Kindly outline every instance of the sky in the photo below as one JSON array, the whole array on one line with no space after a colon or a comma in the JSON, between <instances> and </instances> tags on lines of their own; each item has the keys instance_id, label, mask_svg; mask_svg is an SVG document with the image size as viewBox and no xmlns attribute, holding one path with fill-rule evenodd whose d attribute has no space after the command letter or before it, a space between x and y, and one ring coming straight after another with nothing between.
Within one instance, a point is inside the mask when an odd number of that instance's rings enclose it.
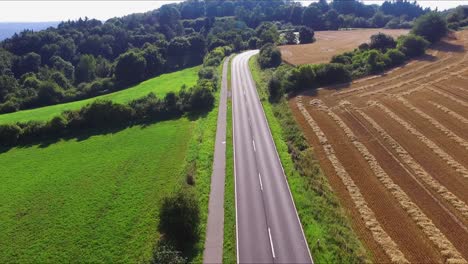
<instances>
[{"instance_id":1,"label":"sky","mask_svg":"<svg viewBox=\"0 0 468 264\"><path fill-rule=\"evenodd\" d=\"M136 0L128 1L124 0L114 1L109 0L105 1L86 0L86 1L63 0L45 1L36 0L28 1L8 1L2 0L0 3L0 22L34 22L75 20L81 17L95 18L103 21L113 17L118 17L133 13L140 13L156 9L164 4L177 2L179 1L170 1L152 0L140 1ZM468 1L454 1L446 0L432 1L422 0L417 2L424 7L439 8L439 10L443 10L457 6L461 4L468 4ZM367 4L375 3L378 4L384 2L380 0L363 0ZM314 0L300 2L307 5Z\"/></svg>"}]
</instances>

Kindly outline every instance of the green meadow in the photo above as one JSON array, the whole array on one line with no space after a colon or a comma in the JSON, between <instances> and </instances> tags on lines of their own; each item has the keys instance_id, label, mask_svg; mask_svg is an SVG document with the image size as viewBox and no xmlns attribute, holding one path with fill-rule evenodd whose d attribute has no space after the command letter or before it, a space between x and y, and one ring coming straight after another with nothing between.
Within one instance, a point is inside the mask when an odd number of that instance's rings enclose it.
<instances>
[{"instance_id":1,"label":"green meadow","mask_svg":"<svg viewBox=\"0 0 468 264\"><path fill-rule=\"evenodd\" d=\"M104 99L111 100L118 103L125 103L138 98L145 96L151 92L153 92L160 97L164 97L168 92L172 91L177 92L184 84L188 87L195 85L198 79L198 73L200 66L194 67L171 73L163 74L138 84L127 89L108 94L79 101L49 106L0 115L0 124L4 123L23 122L34 120L49 120L66 110L75 110L98 99Z\"/></svg>"},{"instance_id":2,"label":"green meadow","mask_svg":"<svg viewBox=\"0 0 468 264\"><path fill-rule=\"evenodd\" d=\"M189 149L189 144L197 122L182 118L177 120L161 122L144 127L136 126L114 133L69 140L64 140L48 145L37 145L29 147L14 148L0 154L0 226L0 263L71 263L110 263L123 262L127 263L146 262L151 258L153 248L158 240L158 212L161 199L172 192L184 182L184 162Z\"/></svg>"}]
</instances>

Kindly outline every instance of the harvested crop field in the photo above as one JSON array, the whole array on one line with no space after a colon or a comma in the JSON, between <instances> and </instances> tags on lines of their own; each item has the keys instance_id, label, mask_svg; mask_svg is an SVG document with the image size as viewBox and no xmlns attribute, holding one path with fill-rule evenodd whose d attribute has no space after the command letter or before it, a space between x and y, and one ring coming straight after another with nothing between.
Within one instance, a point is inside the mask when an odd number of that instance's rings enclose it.
<instances>
[{"instance_id":1,"label":"harvested crop field","mask_svg":"<svg viewBox=\"0 0 468 264\"><path fill-rule=\"evenodd\" d=\"M434 46L425 56L384 74L355 81L348 85L341 85L320 89L314 94L307 92L290 99L289 103L297 120L310 143L315 147L321 166L346 210L353 220L354 227L373 255L375 262L464 263L468 260L468 183L468 51L468 31L461 31Z\"/></svg>"},{"instance_id":2,"label":"harvested crop field","mask_svg":"<svg viewBox=\"0 0 468 264\"><path fill-rule=\"evenodd\" d=\"M353 50L363 43L368 42L371 36L380 32L393 36L395 38L401 35L407 34L409 30L401 29L356 29L346 31L342 30L338 31L315 31L315 37L316 41L314 43L301 45L289 45L281 46L280 48L283 60L288 63L293 65L297 65L315 63L327 63L334 55Z\"/></svg>"}]
</instances>

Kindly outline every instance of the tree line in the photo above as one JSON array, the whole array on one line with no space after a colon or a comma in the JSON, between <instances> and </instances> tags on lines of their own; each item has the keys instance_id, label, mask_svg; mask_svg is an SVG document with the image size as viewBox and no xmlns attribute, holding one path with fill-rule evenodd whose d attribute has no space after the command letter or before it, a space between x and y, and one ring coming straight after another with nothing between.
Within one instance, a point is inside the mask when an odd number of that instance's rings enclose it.
<instances>
[{"instance_id":1,"label":"tree line","mask_svg":"<svg viewBox=\"0 0 468 264\"><path fill-rule=\"evenodd\" d=\"M141 81L163 73L201 64L206 53L218 47L229 46L235 51L247 49L259 48L268 43L285 44L297 43L296 36L291 32L300 31L300 43L313 42L313 30L337 29L341 27L409 27L414 18L426 12L416 4L401 0L385 2L382 6L374 5L366 5L354 0L335 0L330 3L323 0L305 7L293 1L279 0L260 1L254 0L226 1L222 0L190 0L181 3L165 5L158 9L149 12L110 19L104 22L89 18L63 22L54 28L36 32L26 30L0 43L0 113L12 112L25 109L83 99L125 88Z\"/></svg>"}]
</instances>

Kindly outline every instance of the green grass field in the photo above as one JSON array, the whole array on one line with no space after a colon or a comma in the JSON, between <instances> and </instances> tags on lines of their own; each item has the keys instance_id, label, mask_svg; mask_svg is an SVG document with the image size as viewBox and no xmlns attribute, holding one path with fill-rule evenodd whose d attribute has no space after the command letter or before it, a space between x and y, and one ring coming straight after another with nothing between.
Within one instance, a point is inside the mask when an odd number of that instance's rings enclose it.
<instances>
[{"instance_id":1,"label":"green grass field","mask_svg":"<svg viewBox=\"0 0 468 264\"><path fill-rule=\"evenodd\" d=\"M143 82L127 89L104 95L84 100L27 110L24 110L12 113L0 115L0 124L4 123L23 122L34 120L48 120L66 110L76 110L87 104L92 102L97 99L106 99L114 101L118 103L125 103L138 98L145 96L151 92L154 92L157 96L164 97L169 91L178 91L184 83L188 87L195 85L198 79L198 72L201 66L197 66L179 71L161 75Z\"/></svg>"},{"instance_id":2,"label":"green grass field","mask_svg":"<svg viewBox=\"0 0 468 264\"><path fill-rule=\"evenodd\" d=\"M200 239L190 256L191 260L197 263L202 261L215 136L217 120L219 92L217 92L215 106L213 110L195 119L184 118L152 124L147 126L136 126L116 132L94 136L81 135L76 139L64 140L31 146L13 148L0 153L0 165L2 169L0 175L0 263L16 262L29 263L56 263L60 262L95 263L147 263L151 258L154 247L159 242L158 215L161 199L172 193L185 183L187 168L195 167L195 189L199 201L201 222L199 227ZM173 81L172 87L176 90L184 83L196 82L198 67L172 74L166 82ZM125 95L128 100L145 94L135 92Z\"/></svg>"},{"instance_id":3,"label":"green grass field","mask_svg":"<svg viewBox=\"0 0 468 264\"><path fill-rule=\"evenodd\" d=\"M184 164L189 148L189 143L199 122L182 118L178 120L162 122L145 127L136 126L111 134L95 136L79 141L75 139L67 141L60 141L45 147L38 146L15 148L0 154L0 226L0 263L70 263L113 263L122 262L126 263L147 262L151 257L153 248L158 239L158 212L160 200L180 186L185 179L183 174Z\"/></svg>"}]
</instances>

